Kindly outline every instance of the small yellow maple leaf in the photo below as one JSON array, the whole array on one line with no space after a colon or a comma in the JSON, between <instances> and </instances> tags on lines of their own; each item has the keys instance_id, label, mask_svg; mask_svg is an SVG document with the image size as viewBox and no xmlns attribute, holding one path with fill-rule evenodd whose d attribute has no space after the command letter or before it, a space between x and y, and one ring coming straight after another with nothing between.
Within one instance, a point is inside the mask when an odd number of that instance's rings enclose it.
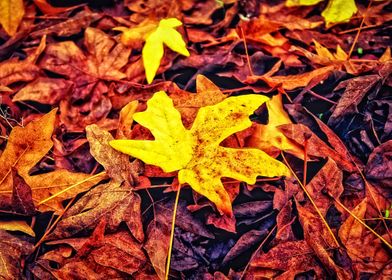
<instances>
[{"instance_id":1,"label":"small yellow maple leaf","mask_svg":"<svg viewBox=\"0 0 392 280\"><path fill-rule=\"evenodd\" d=\"M147 21L138 27L129 29L121 27L115 29L123 32L121 40L124 44L129 45L140 39L145 39L145 44L142 51L143 64L145 69L147 82L150 84L153 80L160 65L164 52L163 43L172 50L182 55L186 56L190 55L182 36L175 28L181 26L182 22L175 18L169 18L167 19L162 19L157 26L152 23Z\"/></svg>"},{"instance_id":2,"label":"small yellow maple leaf","mask_svg":"<svg viewBox=\"0 0 392 280\"><path fill-rule=\"evenodd\" d=\"M149 129L155 137L155 141L135 140L115 140L110 142L113 148L140 159L146 163L159 166L166 172L179 170L178 176L180 184L187 183L196 191L214 202L221 212L231 215L232 211L230 198L221 181L221 177L227 177L254 184L258 175L269 177L285 175L289 177L289 171L284 164L272 158L259 149L236 149L223 147L219 145L223 140L232 134L250 127L252 123L249 117L260 105L267 101L269 97L258 95L245 95L228 98L217 104L200 108L191 129L187 129L182 125L180 113L174 108L172 100L162 91L158 91L148 102L146 111L134 114L134 120Z\"/></svg>"}]
</instances>

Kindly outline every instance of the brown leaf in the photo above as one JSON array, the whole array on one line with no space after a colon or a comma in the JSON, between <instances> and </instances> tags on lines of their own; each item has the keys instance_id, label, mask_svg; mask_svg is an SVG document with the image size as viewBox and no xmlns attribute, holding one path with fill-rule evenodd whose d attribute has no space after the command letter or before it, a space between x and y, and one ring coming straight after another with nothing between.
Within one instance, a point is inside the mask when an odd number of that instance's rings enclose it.
<instances>
[{"instance_id":1,"label":"brown leaf","mask_svg":"<svg viewBox=\"0 0 392 280\"><path fill-rule=\"evenodd\" d=\"M347 252L353 262L354 267L357 274L365 272L374 273L383 268L390 260L390 254L385 250L381 241L370 232L352 216L349 216L339 229L339 236L343 244L347 250ZM352 210L352 214L362 220L365 216L367 205L367 200L366 198Z\"/></svg>"},{"instance_id":2,"label":"brown leaf","mask_svg":"<svg viewBox=\"0 0 392 280\"><path fill-rule=\"evenodd\" d=\"M325 143L310 130L307 126L300 124L288 124L279 126L279 128L284 134L287 137L303 147L305 146L305 141L308 141L306 146L308 155L312 156L325 158L328 157L332 158L337 164L341 168L349 172L352 172L356 170L354 166L348 158L341 154L335 151Z\"/></svg>"},{"instance_id":3,"label":"brown leaf","mask_svg":"<svg viewBox=\"0 0 392 280\"><path fill-rule=\"evenodd\" d=\"M13 98L13 102L20 101L35 101L44 104L48 104L53 105L58 104L68 93L69 95L73 83L64 79L58 78L50 78L40 77L20 90Z\"/></svg>"},{"instance_id":4,"label":"brown leaf","mask_svg":"<svg viewBox=\"0 0 392 280\"><path fill-rule=\"evenodd\" d=\"M338 279L353 279L353 274L349 267L341 267L334 258L334 252L329 249L333 248L337 245L334 242L330 232L328 231L326 226L320 218L320 216L314 212L313 207L308 203L309 206L302 206L297 203L297 207L300 221L303 228L304 234L304 238L309 245L312 249L318 258L324 265L324 266L328 271L331 276L336 273Z\"/></svg>"},{"instance_id":5,"label":"brown leaf","mask_svg":"<svg viewBox=\"0 0 392 280\"><path fill-rule=\"evenodd\" d=\"M94 157L105 169L108 174L114 181L118 183L127 182L133 185L138 184L138 172L136 164L131 164L129 160L129 156L119 152L111 147L109 144L110 141L114 140L113 136L108 132L104 130L99 128L96 124L86 126L87 138L90 144L90 152Z\"/></svg>"},{"instance_id":6,"label":"brown leaf","mask_svg":"<svg viewBox=\"0 0 392 280\"><path fill-rule=\"evenodd\" d=\"M307 190L322 214L325 217L328 210L330 206L334 203L332 198L339 200L340 197L343 192L343 187L342 183L343 177L342 171L338 168L336 164L332 159L328 158L328 160L322 168L312 179L306 186Z\"/></svg>"},{"instance_id":7,"label":"brown leaf","mask_svg":"<svg viewBox=\"0 0 392 280\"><path fill-rule=\"evenodd\" d=\"M106 230L115 231L119 226L121 222L125 222L132 233L139 242L143 241L144 237L142 222L141 223L140 205L141 201L139 195L133 192L131 188L125 184L122 187L118 182L112 181L107 184L102 184L89 191L68 210L61 221L57 224L56 228L50 237L51 239L60 238L67 238L86 231L90 231L95 228L101 219L105 218L107 222Z\"/></svg>"},{"instance_id":8,"label":"brown leaf","mask_svg":"<svg viewBox=\"0 0 392 280\"><path fill-rule=\"evenodd\" d=\"M54 35L67 37L78 33L88 27L94 21L96 21L103 16L97 13L93 13L88 10L83 10L74 16L66 20L47 27L44 24L44 28L33 32L29 35L33 38L40 38L45 35Z\"/></svg>"},{"instance_id":9,"label":"brown leaf","mask_svg":"<svg viewBox=\"0 0 392 280\"><path fill-rule=\"evenodd\" d=\"M254 83L258 81L258 80L262 80L269 84L272 87L280 86L286 90L292 90L300 87L304 87L308 85L314 78L320 81L324 79L334 68L334 66L328 66L319 68L312 71L301 74L294 75L280 76L269 76L265 75L261 76L249 76L246 83Z\"/></svg>"},{"instance_id":10,"label":"brown leaf","mask_svg":"<svg viewBox=\"0 0 392 280\"><path fill-rule=\"evenodd\" d=\"M392 139L386 142L375 148L369 157L366 167L366 178L374 182L378 185L382 187L389 188L392 186L392 162L391 158L392 152Z\"/></svg>"},{"instance_id":11,"label":"brown leaf","mask_svg":"<svg viewBox=\"0 0 392 280\"><path fill-rule=\"evenodd\" d=\"M25 81L30 81L36 78L38 74L39 68L35 65L31 63L24 61L9 60L1 63L0 66L0 84L3 86L7 86L16 82Z\"/></svg>"},{"instance_id":12,"label":"brown leaf","mask_svg":"<svg viewBox=\"0 0 392 280\"><path fill-rule=\"evenodd\" d=\"M12 206L13 210L17 213L28 215L32 215L36 212L32 197L32 192L30 188L26 183L22 177L18 175L16 170L12 169L13 192L12 193Z\"/></svg>"},{"instance_id":13,"label":"brown leaf","mask_svg":"<svg viewBox=\"0 0 392 280\"><path fill-rule=\"evenodd\" d=\"M33 245L28 242L18 238L6 232L7 231L0 230L0 260L1 258L0 273L2 279L9 280L13 280L17 278L22 277L22 265L23 257L31 253L32 253Z\"/></svg>"},{"instance_id":14,"label":"brown leaf","mask_svg":"<svg viewBox=\"0 0 392 280\"><path fill-rule=\"evenodd\" d=\"M285 279L294 279L296 275L313 269L317 278L322 279L324 272L320 267L315 257L313 256L311 247L307 243L306 241L291 241L289 242L281 243L271 249L266 253L261 254L258 256L251 262L249 271L246 273L256 279L265 277L282 280Z\"/></svg>"},{"instance_id":15,"label":"brown leaf","mask_svg":"<svg viewBox=\"0 0 392 280\"><path fill-rule=\"evenodd\" d=\"M328 121L328 125L332 126L336 126L340 121L352 114L358 111L357 105L359 104L372 87L374 87L380 79L380 75L369 75L353 78L342 82L333 90L336 91L344 88L345 90L338 102L330 117Z\"/></svg>"}]
</instances>

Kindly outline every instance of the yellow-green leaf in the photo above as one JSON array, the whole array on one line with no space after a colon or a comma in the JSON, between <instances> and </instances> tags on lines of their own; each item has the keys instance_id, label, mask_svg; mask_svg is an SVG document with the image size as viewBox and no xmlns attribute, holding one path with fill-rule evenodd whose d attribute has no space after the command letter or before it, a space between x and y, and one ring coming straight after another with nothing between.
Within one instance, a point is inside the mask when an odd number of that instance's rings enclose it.
<instances>
[{"instance_id":1,"label":"yellow-green leaf","mask_svg":"<svg viewBox=\"0 0 392 280\"><path fill-rule=\"evenodd\" d=\"M331 23L336 23L345 22L349 21L353 14L357 13L357 8L354 0L330 0L326 8L322 13L322 15L324 18L328 27Z\"/></svg>"},{"instance_id":2,"label":"yellow-green leaf","mask_svg":"<svg viewBox=\"0 0 392 280\"><path fill-rule=\"evenodd\" d=\"M116 149L139 159L147 163L159 166L166 172L179 170L178 178L181 184L187 183L196 191L214 202L221 212L231 215L232 211L230 199L221 181L221 177L227 177L254 184L258 175L270 177L284 175L289 176L289 171L285 165L269 156L264 152L258 149L236 149L223 147L219 145L224 139L234 133L245 129L251 126L249 116L262 104L267 101L269 97L258 95L245 95L228 98L215 105L200 108L191 129L187 129L182 125L180 113L174 107L172 101L164 91L156 92L148 102L147 111L134 114L134 120L149 129L155 137L155 141L133 140L115 140L109 143Z\"/></svg>"},{"instance_id":3,"label":"yellow-green leaf","mask_svg":"<svg viewBox=\"0 0 392 280\"><path fill-rule=\"evenodd\" d=\"M11 36L15 35L21 21L25 12L23 1L24 0L0 0L0 22L7 34Z\"/></svg>"}]
</instances>

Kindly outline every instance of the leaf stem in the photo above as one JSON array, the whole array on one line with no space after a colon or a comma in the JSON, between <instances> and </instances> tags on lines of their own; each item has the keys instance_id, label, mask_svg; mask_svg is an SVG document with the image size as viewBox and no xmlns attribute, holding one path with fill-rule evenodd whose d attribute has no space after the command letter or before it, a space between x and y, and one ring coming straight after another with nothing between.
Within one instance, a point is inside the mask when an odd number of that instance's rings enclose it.
<instances>
[{"instance_id":1,"label":"leaf stem","mask_svg":"<svg viewBox=\"0 0 392 280\"><path fill-rule=\"evenodd\" d=\"M181 184L180 184L176 195L174 207L173 212L171 228L171 232L169 246L167 259L167 263L165 275L165 280L168 280L169 278L170 267L171 261L171 257L173 246L174 241L175 227L176 217L179 199L180 196Z\"/></svg>"}]
</instances>

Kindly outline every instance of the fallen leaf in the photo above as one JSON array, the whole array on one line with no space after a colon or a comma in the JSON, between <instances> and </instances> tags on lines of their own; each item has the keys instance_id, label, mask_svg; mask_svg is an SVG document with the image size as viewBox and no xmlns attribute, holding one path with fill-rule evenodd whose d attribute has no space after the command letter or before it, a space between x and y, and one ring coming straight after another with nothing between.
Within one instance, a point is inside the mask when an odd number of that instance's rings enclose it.
<instances>
[{"instance_id":1,"label":"fallen leaf","mask_svg":"<svg viewBox=\"0 0 392 280\"><path fill-rule=\"evenodd\" d=\"M279 128L283 133L287 137L301 146L304 147L306 142L307 151L308 155L312 156L325 158L328 157L332 158L337 164L341 168L349 172L355 171L356 169L351 160L341 153L336 151L329 146L325 143L317 136L306 126L301 124L288 124L279 126Z\"/></svg>"},{"instance_id":2,"label":"fallen leaf","mask_svg":"<svg viewBox=\"0 0 392 280\"><path fill-rule=\"evenodd\" d=\"M280 86L286 90L292 90L300 87L304 87L308 85L312 79L319 79L320 81L326 77L334 68L334 66L327 66L325 67L319 68L312 71L301 74L294 75L278 76L270 76L266 75L260 76L250 76L246 79L248 83L254 83L259 80L262 80L269 84L272 87Z\"/></svg>"},{"instance_id":3,"label":"fallen leaf","mask_svg":"<svg viewBox=\"0 0 392 280\"><path fill-rule=\"evenodd\" d=\"M321 277L324 275L324 271L319 266L317 259L313 256L311 247L307 243L306 241L288 241L290 242L281 243L268 251L267 253L263 253L257 256L250 264L250 268L247 274L253 277L262 279L262 277L266 277L280 280L287 279L294 279L296 275L313 269L317 277Z\"/></svg>"},{"instance_id":4,"label":"fallen leaf","mask_svg":"<svg viewBox=\"0 0 392 280\"><path fill-rule=\"evenodd\" d=\"M68 11L76 8L74 7L55 7L48 3L47 0L34 0L35 5L44 13L48 15L53 15Z\"/></svg>"},{"instance_id":5,"label":"fallen leaf","mask_svg":"<svg viewBox=\"0 0 392 280\"><path fill-rule=\"evenodd\" d=\"M100 128L94 124L86 127L86 135L90 145L90 151L93 156L105 169L108 174L114 181L118 183L127 182L133 185L137 184L138 178L138 170L134 170L137 166L130 164L129 157L114 149L109 145L109 141L115 140L110 133Z\"/></svg>"},{"instance_id":6,"label":"fallen leaf","mask_svg":"<svg viewBox=\"0 0 392 280\"><path fill-rule=\"evenodd\" d=\"M35 207L32 196L32 192L30 188L21 176L18 175L15 169L13 169L12 172L13 189L12 194L12 209L17 213L28 215L32 215L36 213Z\"/></svg>"},{"instance_id":7,"label":"fallen leaf","mask_svg":"<svg viewBox=\"0 0 392 280\"><path fill-rule=\"evenodd\" d=\"M117 130L116 136L118 136L115 138L130 138L131 130L131 126L133 122L133 116L136 111L138 107L139 103L137 100L134 100L129 103L122 108L120 112L119 121L119 126Z\"/></svg>"},{"instance_id":8,"label":"fallen leaf","mask_svg":"<svg viewBox=\"0 0 392 280\"><path fill-rule=\"evenodd\" d=\"M0 3L0 22L4 29L7 33L8 35L13 36L15 35L24 15L25 12L23 0L1 0Z\"/></svg>"},{"instance_id":9,"label":"fallen leaf","mask_svg":"<svg viewBox=\"0 0 392 280\"><path fill-rule=\"evenodd\" d=\"M353 217L349 216L339 229L339 236L343 244L347 250L347 252L353 262L354 267L357 273L365 272L374 273L383 268L390 260L390 254L384 249L382 241L376 237ZM367 206L367 200L366 198L351 211L353 215L360 219L364 219Z\"/></svg>"},{"instance_id":10,"label":"fallen leaf","mask_svg":"<svg viewBox=\"0 0 392 280\"><path fill-rule=\"evenodd\" d=\"M334 252L329 249L331 248L335 248L336 244L326 226L318 214L317 215L312 207L309 202L306 206L302 206L297 202L297 207L300 221L304 232L304 238L309 245L312 249L318 258L324 265L325 268L329 271L329 275L335 275L339 279L353 279L353 272L349 268L339 266L338 260L334 259Z\"/></svg>"},{"instance_id":11,"label":"fallen leaf","mask_svg":"<svg viewBox=\"0 0 392 280\"><path fill-rule=\"evenodd\" d=\"M354 0L329 0L328 4L324 11L322 12L322 16L323 16L326 22L327 27L334 23L338 23L345 22L349 21L353 15L357 12L357 8Z\"/></svg>"},{"instance_id":12,"label":"fallen leaf","mask_svg":"<svg viewBox=\"0 0 392 280\"><path fill-rule=\"evenodd\" d=\"M69 209L57 225L54 231L50 236L51 239L67 238L82 232L93 230L104 217L107 221L107 230L113 231L117 229L121 222L125 222L135 238L141 242L144 238L143 228L141 220L140 207L141 200L138 194L134 193L130 186L113 181L106 184L101 184L88 192L71 207Z\"/></svg>"},{"instance_id":13,"label":"fallen leaf","mask_svg":"<svg viewBox=\"0 0 392 280\"><path fill-rule=\"evenodd\" d=\"M40 77L39 78L30 83L15 94L13 98L13 102L20 101L35 101L44 104L49 104L54 105L59 103L66 95L70 93L73 83L64 79L55 78L57 79L50 78Z\"/></svg>"},{"instance_id":14,"label":"fallen leaf","mask_svg":"<svg viewBox=\"0 0 392 280\"><path fill-rule=\"evenodd\" d=\"M23 258L29 254L33 252L33 245L26 241L16 237L10 234L3 230L0 230L0 257L1 261L0 270L0 274L4 280L12 280L19 277L22 277L22 266Z\"/></svg>"},{"instance_id":15,"label":"fallen leaf","mask_svg":"<svg viewBox=\"0 0 392 280\"><path fill-rule=\"evenodd\" d=\"M35 65L27 61L20 61L13 60L9 61L5 61L0 64L0 84L3 86L7 86L12 84L16 82L25 81L29 81L33 80L38 76L39 68Z\"/></svg>"},{"instance_id":16,"label":"fallen leaf","mask_svg":"<svg viewBox=\"0 0 392 280\"><path fill-rule=\"evenodd\" d=\"M21 176L31 188L33 200L39 210L62 211L63 207L61 202L67 198L71 198L83 190L87 190L103 178L102 175L92 176L82 173L75 173L62 169L58 169L52 172L29 176L30 169L36 165L48 152L52 148L53 144L51 140L56 114L56 109L36 120L32 121L24 127L15 127L10 134L7 145L0 158L0 178L1 182L0 193L11 194L13 189L12 176L11 168L15 168Z\"/></svg>"},{"instance_id":17,"label":"fallen leaf","mask_svg":"<svg viewBox=\"0 0 392 280\"><path fill-rule=\"evenodd\" d=\"M264 102L268 101L266 97L257 95L247 95L228 98L216 105L204 107L200 109L191 130L187 130L182 124L180 114L173 106L172 100L162 91L155 94L148 102L148 109L144 112L135 114L134 119L142 125L150 129L156 141L130 140L115 140L110 143L114 148L140 159L146 163L159 166L166 172L180 170L178 177L180 183L189 183L193 189L208 198L217 205L219 210L230 215L232 214L230 199L221 182L220 177L228 177L254 184L258 175L270 177L289 174L287 167L281 163L269 157L266 153L256 149L238 149L226 148L219 146L220 142L233 133L244 129L250 126L251 122L248 117L255 110Z\"/></svg>"},{"instance_id":18,"label":"fallen leaf","mask_svg":"<svg viewBox=\"0 0 392 280\"><path fill-rule=\"evenodd\" d=\"M297 144L287 138L277 127L284 124L290 124L292 123L287 113L284 111L282 103L282 98L281 94L274 96L266 102L268 113L268 124L265 125L257 124L254 132L251 137L247 142L248 146L260 149L272 156L275 157L281 152L279 151L284 151L292 154L299 158L303 158L304 152Z\"/></svg>"},{"instance_id":19,"label":"fallen leaf","mask_svg":"<svg viewBox=\"0 0 392 280\"><path fill-rule=\"evenodd\" d=\"M31 227L24 221L20 220L10 220L4 221L6 220L0 220L0 230L11 231L19 231L29 235L35 237L35 233Z\"/></svg>"},{"instance_id":20,"label":"fallen leaf","mask_svg":"<svg viewBox=\"0 0 392 280\"><path fill-rule=\"evenodd\" d=\"M391 158L392 150L392 140L389 140L374 149L370 155L367 163L366 168L365 174L367 179L371 180L381 187L389 188L392 184L392 162Z\"/></svg>"},{"instance_id":21,"label":"fallen leaf","mask_svg":"<svg viewBox=\"0 0 392 280\"><path fill-rule=\"evenodd\" d=\"M306 188L318 208L323 215L325 217L329 208L330 208L333 203L333 199L339 199L343 192L343 176L342 172L335 163L332 159L328 158L328 160L321 169L312 179L306 186Z\"/></svg>"}]
</instances>

